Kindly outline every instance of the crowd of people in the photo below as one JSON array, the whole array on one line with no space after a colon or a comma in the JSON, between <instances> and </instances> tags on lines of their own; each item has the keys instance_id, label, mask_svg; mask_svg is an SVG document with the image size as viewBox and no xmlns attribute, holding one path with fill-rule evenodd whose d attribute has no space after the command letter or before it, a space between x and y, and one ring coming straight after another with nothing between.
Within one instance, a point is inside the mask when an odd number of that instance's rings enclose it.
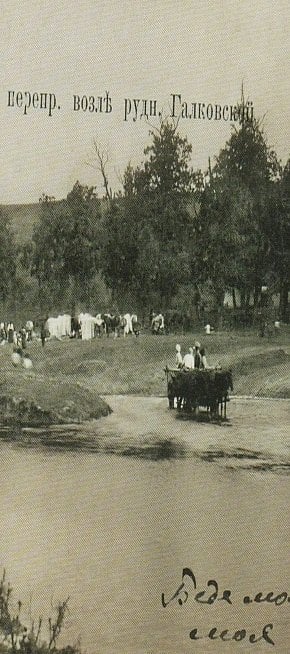
<instances>
[{"instance_id":1,"label":"crowd of people","mask_svg":"<svg viewBox=\"0 0 290 654\"><path fill-rule=\"evenodd\" d=\"M2 346L7 344L11 346L12 348L11 358L13 366L17 366L21 365L26 369L32 368L32 362L30 356L26 351L27 343L32 340L33 325L32 321L29 321L18 330L16 330L12 321L8 321L7 323L3 322L0 323L0 345Z\"/></svg>"},{"instance_id":2,"label":"crowd of people","mask_svg":"<svg viewBox=\"0 0 290 654\"><path fill-rule=\"evenodd\" d=\"M12 321L8 321L7 323L3 322L0 323L0 345L3 345L7 343L12 345L16 347L20 347L24 350L26 347L27 342L32 340L33 325L32 321L28 321L25 326L23 324L19 330L15 329L14 325Z\"/></svg>"},{"instance_id":3,"label":"crowd of people","mask_svg":"<svg viewBox=\"0 0 290 654\"><path fill-rule=\"evenodd\" d=\"M51 319L52 325L48 324L50 319L43 320L36 335L33 322L30 319L17 330L12 321L4 322L0 322L0 345L10 344L12 347L12 362L14 366L21 364L27 368L32 367L32 363L29 356L26 351L27 343L38 337L44 347L47 338L54 336L53 327L60 319L69 318L68 324L64 333L62 324L61 335L69 335L70 339L77 337L82 338L86 315L81 314L77 320L73 319L69 316L61 316ZM182 370L205 369L210 369L206 358L205 349L197 340L193 347L189 347L189 351L182 355L180 343L176 345L175 362L176 368ZM164 316L160 313L156 315L153 311L150 317L150 321L151 334L164 333ZM107 324L105 321L108 316L112 318L111 314L98 314L94 321L94 336L101 335L100 329L98 335L95 328L101 326L107 330ZM139 332L139 326L136 315L125 314L126 320L123 325L129 325L128 333L135 331L131 324L133 318L138 326L138 334ZM210 325L205 325L205 333L210 334L212 329Z\"/></svg>"}]
</instances>

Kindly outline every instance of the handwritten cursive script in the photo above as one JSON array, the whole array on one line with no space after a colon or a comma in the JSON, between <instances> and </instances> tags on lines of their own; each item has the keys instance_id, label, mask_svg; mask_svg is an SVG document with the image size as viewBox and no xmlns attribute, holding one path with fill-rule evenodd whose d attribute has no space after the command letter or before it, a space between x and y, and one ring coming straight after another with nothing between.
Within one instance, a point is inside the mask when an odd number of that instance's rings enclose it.
<instances>
[{"instance_id":1,"label":"handwritten cursive script","mask_svg":"<svg viewBox=\"0 0 290 654\"><path fill-rule=\"evenodd\" d=\"M230 634L228 629L222 629L219 634L216 627L210 629L207 635L208 636L198 635L198 628L191 629L189 636L193 640L198 640L206 637L212 640L220 639L225 642L228 641L232 641L239 642L243 640L248 636L249 642L253 644L263 640L269 644L275 645L274 641L270 637L268 632L273 629L273 624L269 623L263 627L261 635L257 637L254 633L248 635L246 629L242 628L235 631L233 635Z\"/></svg>"},{"instance_id":2,"label":"handwritten cursive script","mask_svg":"<svg viewBox=\"0 0 290 654\"><path fill-rule=\"evenodd\" d=\"M204 590L198 590L197 581L196 577L191 568L183 567L181 582L171 597L166 600L163 592L161 598L162 605L165 609L172 602L176 601L179 606L183 606L187 601L190 595L199 604L211 606L216 602L222 601L226 604L233 605L233 597L232 590L228 589L219 590L218 582L214 579L209 579ZM254 633L249 634L245 628L239 628L232 635L228 628L220 630L216 627L211 627L206 635L202 635L197 628L193 628L190 632L189 636L191 640L198 640L203 638L207 638L211 640L234 641L238 642L248 638L249 643L253 644L263 640L270 645L276 644L272 638L273 623L268 623L262 628L259 637ZM272 591L265 593L261 592L245 595L242 599L243 605L267 603L279 607L290 601L289 595L285 590L276 594Z\"/></svg>"}]
</instances>

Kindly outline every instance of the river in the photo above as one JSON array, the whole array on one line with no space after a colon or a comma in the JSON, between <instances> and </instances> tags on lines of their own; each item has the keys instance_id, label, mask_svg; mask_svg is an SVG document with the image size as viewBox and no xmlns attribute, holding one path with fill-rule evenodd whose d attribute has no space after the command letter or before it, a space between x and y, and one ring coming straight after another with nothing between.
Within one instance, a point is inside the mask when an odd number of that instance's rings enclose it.
<instances>
[{"instance_id":1,"label":"river","mask_svg":"<svg viewBox=\"0 0 290 654\"><path fill-rule=\"evenodd\" d=\"M244 603L244 595L253 599L258 592L278 594L289 590L289 477L286 468L241 466L239 457L228 458L188 455L187 441L167 444L158 456L144 456L143 452L107 448L108 452L83 447L64 449L54 443L53 447L36 446L31 434L26 443L5 439L0 441L1 465L0 561L13 585L15 601L21 597L24 614L50 616L58 602L69 596L69 612L63 632L63 642L81 640L82 651L91 654L166 654L219 652L268 652L287 654L289 642L288 604L281 595L278 604L266 602ZM220 599L210 604L202 604L195 598L198 592L207 589L204 599L213 593L214 586L207 587L208 580L217 580L221 598L225 589L231 590L230 601ZM212 636L228 628L225 639L239 630L241 642L208 639L207 635L216 626L218 630ZM275 647L263 638L253 645L248 640L253 633L259 638L266 623L274 626L267 631ZM116 417L101 420L100 432L107 423L109 433L125 424ZM183 578L184 588L170 601L182 581L182 571L187 566L195 576L196 588L189 574ZM205 425L212 433L216 453L216 438L224 438L225 433ZM189 635L196 628L200 640L192 640ZM207 443L198 452L209 452ZM246 462L257 461L249 456ZM163 592L165 607L161 601Z\"/></svg>"}]
</instances>

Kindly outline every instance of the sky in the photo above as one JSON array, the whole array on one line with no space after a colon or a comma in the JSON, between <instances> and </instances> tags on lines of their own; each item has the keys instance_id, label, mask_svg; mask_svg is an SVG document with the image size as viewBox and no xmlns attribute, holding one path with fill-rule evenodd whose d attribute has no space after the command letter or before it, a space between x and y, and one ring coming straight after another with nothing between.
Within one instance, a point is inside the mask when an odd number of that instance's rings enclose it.
<instances>
[{"instance_id":1,"label":"sky","mask_svg":"<svg viewBox=\"0 0 290 654\"><path fill-rule=\"evenodd\" d=\"M0 204L36 203L43 192L59 199L66 196L78 179L83 184L96 185L98 194L103 195L101 175L89 164L94 163L94 139L102 152L109 154L107 171L111 188L116 191L127 163L140 164L144 159L144 147L150 143L149 129L158 125L158 117L151 116L149 122L143 117L133 121L133 99L157 100L157 109L165 117L170 115L171 94L180 94L183 102L228 105L234 105L239 100L243 83L245 96L253 102L255 116L262 118L267 140L284 164L289 157L290 107L290 56L289 28L290 6L288 0L110 0L0 0L1 26L0 115L1 119ZM209 156L213 160L230 135L230 121L180 118L177 130L192 143L192 167L206 170ZM74 111L73 96L105 96L107 90L112 102L112 112ZM40 93L55 95L58 107L49 114L47 107L40 108ZM29 106L24 114L23 100L31 99L34 92L34 107ZM14 91L13 106L8 106L8 91ZM125 99L131 111L124 121Z\"/></svg>"}]
</instances>

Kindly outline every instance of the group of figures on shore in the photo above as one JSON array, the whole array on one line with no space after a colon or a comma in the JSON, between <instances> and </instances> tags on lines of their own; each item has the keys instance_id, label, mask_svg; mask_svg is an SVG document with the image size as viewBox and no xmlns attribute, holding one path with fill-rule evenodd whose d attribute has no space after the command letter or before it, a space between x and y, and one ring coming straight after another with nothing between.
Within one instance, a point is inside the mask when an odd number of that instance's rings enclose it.
<instances>
[{"instance_id":1,"label":"group of figures on shore","mask_svg":"<svg viewBox=\"0 0 290 654\"><path fill-rule=\"evenodd\" d=\"M124 315L107 313L94 316L88 313L81 313L76 317L72 317L67 314L62 314L55 317L47 317L40 320L34 325L33 321L29 320L18 329L16 330L12 321L4 322L0 322L0 345L10 344L16 348L26 349L27 343L31 341L40 341L43 347L49 338L61 340L63 337L76 338L84 340L90 340L104 334L108 336L112 334L116 337L122 335L126 336L130 334L137 336L140 334L141 327L136 314L125 313Z\"/></svg>"},{"instance_id":2,"label":"group of figures on shore","mask_svg":"<svg viewBox=\"0 0 290 654\"><path fill-rule=\"evenodd\" d=\"M33 322L30 320L18 330L15 329L12 321L4 322L0 322L0 345L2 346L8 344L12 349L11 359L14 367L22 365L26 369L32 368L32 362L30 356L26 351L27 343L32 340L33 328Z\"/></svg>"},{"instance_id":3,"label":"group of figures on shore","mask_svg":"<svg viewBox=\"0 0 290 654\"><path fill-rule=\"evenodd\" d=\"M139 336L141 330L141 326L136 313L129 313L121 314L117 312L109 312L105 313L99 313L92 317L90 314L80 314L79 316L71 318L71 325L70 338L80 338L83 340L88 340L92 338L99 337L105 334L108 338L112 333L115 338L122 336L126 337L130 334L137 336Z\"/></svg>"},{"instance_id":4,"label":"group of figures on shore","mask_svg":"<svg viewBox=\"0 0 290 654\"><path fill-rule=\"evenodd\" d=\"M4 322L0 322L0 346L9 343L19 348L26 349L26 345L29 341L36 340L41 341L43 347L49 338L56 338L61 340L64 337L88 340L105 335L108 337L111 335L115 338L122 336L134 335L139 336L141 332L149 330L153 335L163 335L169 332L169 326L167 323L167 317L161 312L157 313L151 310L149 316L149 324L144 326L138 318L136 313L121 313L114 311L92 315L89 313L81 313L76 316L72 316L68 314L62 314L55 317L46 317L38 320L34 326L33 320L28 320L16 330L12 321ZM210 334L213 329L208 323L204 328L206 334Z\"/></svg>"},{"instance_id":5,"label":"group of figures on shore","mask_svg":"<svg viewBox=\"0 0 290 654\"><path fill-rule=\"evenodd\" d=\"M158 335L162 334L171 333L190 331L191 325L184 320L185 316L180 312L171 310L164 313L161 312L157 313L151 310L149 316L149 321L151 333L154 335ZM213 326L207 322L204 326L205 334L210 335L214 330Z\"/></svg>"},{"instance_id":6,"label":"group of figures on shore","mask_svg":"<svg viewBox=\"0 0 290 654\"><path fill-rule=\"evenodd\" d=\"M19 329L15 329L13 321L3 322L0 323L0 345L4 345L8 343L16 347L20 347L24 350L26 347L27 342L32 341L33 327L33 322L29 319L24 326L23 324Z\"/></svg>"}]
</instances>

